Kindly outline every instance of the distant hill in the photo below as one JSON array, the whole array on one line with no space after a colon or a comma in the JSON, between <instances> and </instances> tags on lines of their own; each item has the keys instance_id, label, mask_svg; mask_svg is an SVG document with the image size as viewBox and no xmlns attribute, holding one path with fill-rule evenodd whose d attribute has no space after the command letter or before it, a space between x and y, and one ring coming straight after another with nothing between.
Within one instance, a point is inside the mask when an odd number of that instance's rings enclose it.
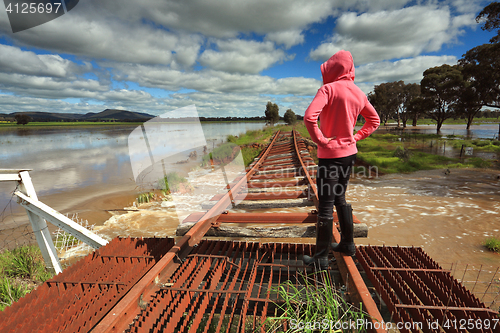
<instances>
[{"instance_id":1,"label":"distant hill","mask_svg":"<svg viewBox=\"0 0 500 333\"><path fill-rule=\"evenodd\" d=\"M131 122L144 122L154 117L155 116L144 113L134 112L123 110L111 109L107 109L101 112L97 113L78 114L74 113L60 113L38 112L18 112L7 114L0 114L0 119L14 121L14 117L18 114L25 114L31 117L31 121L36 122L54 122L63 121L67 122L76 121L108 121Z\"/></svg>"}]
</instances>

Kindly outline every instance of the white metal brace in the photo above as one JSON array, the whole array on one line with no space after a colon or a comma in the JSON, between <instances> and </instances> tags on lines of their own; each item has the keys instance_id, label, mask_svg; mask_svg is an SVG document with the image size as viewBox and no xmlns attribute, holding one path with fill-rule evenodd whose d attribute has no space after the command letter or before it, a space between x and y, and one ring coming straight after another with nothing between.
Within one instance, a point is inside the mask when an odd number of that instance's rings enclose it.
<instances>
[{"instance_id":1,"label":"white metal brace","mask_svg":"<svg viewBox=\"0 0 500 333\"><path fill-rule=\"evenodd\" d=\"M38 200L29 172L25 169L21 170L4 169L0 169L0 181L18 181L20 190L13 193L18 197L18 201L26 210L34 233L46 264L47 268L54 270L56 274L62 272L62 269L46 221L50 222L82 241L94 248L98 248L107 244L107 241L95 234L63 215Z\"/></svg>"}]
</instances>

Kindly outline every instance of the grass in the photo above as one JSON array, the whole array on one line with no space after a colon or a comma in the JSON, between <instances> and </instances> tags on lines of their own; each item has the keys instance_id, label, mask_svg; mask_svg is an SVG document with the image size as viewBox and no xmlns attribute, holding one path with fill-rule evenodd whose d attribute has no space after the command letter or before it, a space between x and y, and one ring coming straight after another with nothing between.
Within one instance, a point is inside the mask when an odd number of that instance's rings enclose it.
<instances>
[{"instance_id":1,"label":"grass","mask_svg":"<svg viewBox=\"0 0 500 333\"><path fill-rule=\"evenodd\" d=\"M444 140L441 136L433 134L423 134L401 135L386 133L388 134L373 134L369 137L357 143L358 151L358 158L369 165L376 166L381 173L407 173L422 170L427 170L447 168L465 168L469 167L480 168L487 168L492 166L492 161L482 159L477 157L473 157L462 160L419 151L418 147L418 143L425 142L429 140ZM451 140L454 147L461 148L460 140ZM498 147L493 143L483 144L483 147L489 146ZM475 140L480 144L483 140ZM416 142L413 148L412 141ZM408 147L405 148L405 142Z\"/></svg>"},{"instance_id":2,"label":"grass","mask_svg":"<svg viewBox=\"0 0 500 333\"><path fill-rule=\"evenodd\" d=\"M376 133L357 143L358 151L358 159L366 164L376 167L381 174L395 173L407 173L424 170L455 168L488 168L493 166L493 161L475 157L469 157L465 159L453 158L421 151L422 144L430 145L430 141L434 143L446 140L448 145L460 150L462 145L487 152L500 152L500 140L466 140L458 136L450 135L446 137L436 134L417 134L403 133L399 134L389 133ZM251 163L260 152L262 148L256 148L251 144L267 144L272 134L278 129L290 132L291 126L267 127L260 131L250 131L239 137L229 136L228 141L235 144L240 145L246 166ZM310 139L310 135L303 123L299 122L293 127L304 137Z\"/></svg>"},{"instance_id":3,"label":"grass","mask_svg":"<svg viewBox=\"0 0 500 333\"><path fill-rule=\"evenodd\" d=\"M202 157L202 166L209 166L211 158L215 164L225 164L230 161L234 158L235 150L234 148L237 147L234 143L228 142L217 147L210 153Z\"/></svg>"},{"instance_id":4,"label":"grass","mask_svg":"<svg viewBox=\"0 0 500 333\"><path fill-rule=\"evenodd\" d=\"M497 118L483 118L475 117L473 121L472 125L487 124L494 123L498 123L500 120ZM448 119L443 123L445 124L462 125L466 125L468 120L464 119ZM418 119L417 121L417 125L436 125L436 121L432 119L428 118L424 118L422 119ZM407 126L411 126L412 122L412 118L407 122ZM398 122L393 120L388 122L388 124L391 123L397 123Z\"/></svg>"},{"instance_id":5,"label":"grass","mask_svg":"<svg viewBox=\"0 0 500 333\"><path fill-rule=\"evenodd\" d=\"M35 288L39 284L51 278L52 274L45 267L41 252L37 246L24 246L11 250L6 250L0 253L0 311L15 302Z\"/></svg>"},{"instance_id":6,"label":"grass","mask_svg":"<svg viewBox=\"0 0 500 333\"><path fill-rule=\"evenodd\" d=\"M289 125L278 125L274 126L267 126L261 130L253 130L249 131L239 136L228 135L227 142L240 146L245 166L247 166L258 156L262 149L263 148L258 147L254 147L254 144L260 145L261 144L268 144L272 136L277 130L286 131L291 131L293 127ZM304 125L296 122L295 128L298 129L302 127L305 129Z\"/></svg>"},{"instance_id":7,"label":"grass","mask_svg":"<svg viewBox=\"0 0 500 333\"><path fill-rule=\"evenodd\" d=\"M168 173L166 177L165 177L159 181L159 188L161 188L163 192L163 194L169 194L172 192L176 192L178 191L182 188L180 187L189 186L188 180L187 179L176 172L170 172L172 173ZM148 192L151 193L153 192Z\"/></svg>"},{"instance_id":8,"label":"grass","mask_svg":"<svg viewBox=\"0 0 500 333\"><path fill-rule=\"evenodd\" d=\"M315 277L309 276L301 276L301 282L298 286L290 280L284 282L274 290L284 302L275 303L281 315L274 317L268 317L264 324L267 332L315 332L320 330L334 332L352 332L349 328L345 329L342 325L343 323L356 322L359 320L365 321L369 316L361 310L362 303L359 308L348 302L344 299L342 293L336 289L331 280L330 275L326 272L319 272ZM367 332L362 325L354 330L356 332ZM284 330L284 323L287 323L288 330Z\"/></svg>"},{"instance_id":9,"label":"grass","mask_svg":"<svg viewBox=\"0 0 500 333\"><path fill-rule=\"evenodd\" d=\"M0 311L2 311L7 307L11 305L30 292L30 289L24 284L18 282L14 280L8 278L4 276L4 277L0 279Z\"/></svg>"},{"instance_id":10,"label":"grass","mask_svg":"<svg viewBox=\"0 0 500 333\"><path fill-rule=\"evenodd\" d=\"M490 237L484 242L484 246L489 250L498 253L500 253L500 239L494 237Z\"/></svg>"},{"instance_id":11,"label":"grass","mask_svg":"<svg viewBox=\"0 0 500 333\"><path fill-rule=\"evenodd\" d=\"M137 196L137 201L139 204L148 203L153 200L154 200L156 196L154 192L152 191L147 192L139 193Z\"/></svg>"},{"instance_id":12,"label":"grass","mask_svg":"<svg viewBox=\"0 0 500 333\"><path fill-rule=\"evenodd\" d=\"M472 147L474 150L478 150L486 152L500 152L500 141L492 139L476 139L472 140L464 139L457 139L452 142L454 148L461 149L462 145L465 147Z\"/></svg>"}]
</instances>

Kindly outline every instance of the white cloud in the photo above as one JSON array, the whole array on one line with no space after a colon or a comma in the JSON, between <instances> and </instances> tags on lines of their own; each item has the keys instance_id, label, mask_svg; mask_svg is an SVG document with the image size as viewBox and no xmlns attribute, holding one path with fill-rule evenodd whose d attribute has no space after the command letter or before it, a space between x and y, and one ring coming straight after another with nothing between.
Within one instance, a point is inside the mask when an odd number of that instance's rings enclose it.
<instances>
[{"instance_id":1,"label":"white cloud","mask_svg":"<svg viewBox=\"0 0 500 333\"><path fill-rule=\"evenodd\" d=\"M72 62L63 58L58 55L53 55L49 54L45 55L37 55L36 53L29 51L22 51L20 48L7 45L0 44L0 72L45 76L64 78L71 78L75 76L75 74L90 70L91 66L88 64L84 66L79 66Z\"/></svg>"},{"instance_id":2,"label":"white cloud","mask_svg":"<svg viewBox=\"0 0 500 333\"><path fill-rule=\"evenodd\" d=\"M55 112L66 113L77 113L98 112L102 111L104 109L102 105L89 104L83 103L75 104L60 100L42 98L18 96L4 94L0 94L0 113L24 112L33 111Z\"/></svg>"},{"instance_id":3,"label":"white cloud","mask_svg":"<svg viewBox=\"0 0 500 333\"><path fill-rule=\"evenodd\" d=\"M284 51L279 49L275 49L273 42L264 42L250 41L235 39L229 40L219 40L215 42L217 46L218 51L209 49L203 52L199 59L200 64L208 67L212 69L232 73L245 73L256 74L276 63L288 59Z\"/></svg>"},{"instance_id":4,"label":"white cloud","mask_svg":"<svg viewBox=\"0 0 500 333\"><path fill-rule=\"evenodd\" d=\"M305 40L301 30L290 30L286 31L273 32L268 33L265 38L276 43L276 44L280 44L284 45L286 49L288 49L293 46L300 44L302 44Z\"/></svg>"},{"instance_id":5,"label":"white cloud","mask_svg":"<svg viewBox=\"0 0 500 333\"><path fill-rule=\"evenodd\" d=\"M276 0L272 1L264 0L249 1L245 0L193 0L188 4L184 1L158 1L151 2L152 6L146 9L148 17L157 23L169 27L221 38L236 37L240 33L255 32L261 34L283 31L292 29L303 28L309 24L323 20L334 12L336 1L332 0L307 1L301 0Z\"/></svg>"},{"instance_id":6,"label":"white cloud","mask_svg":"<svg viewBox=\"0 0 500 333\"><path fill-rule=\"evenodd\" d=\"M193 72L186 72L172 69L165 66L157 66L122 64L118 63L113 65L117 73L116 78L121 78L136 82L143 87L154 88L159 88L172 91L177 91L181 89L190 89L202 92L215 93L238 93L261 94L271 94L284 95L291 94L307 96L315 95L317 90L321 85L320 81L311 78L293 77L277 79L267 76L249 74L231 73L220 71L208 70Z\"/></svg>"},{"instance_id":7,"label":"white cloud","mask_svg":"<svg viewBox=\"0 0 500 333\"><path fill-rule=\"evenodd\" d=\"M451 6L455 8L459 13L477 13L483 9L487 4L485 1L481 0L450 0L449 2Z\"/></svg>"},{"instance_id":8,"label":"white cloud","mask_svg":"<svg viewBox=\"0 0 500 333\"><path fill-rule=\"evenodd\" d=\"M15 41L20 44L58 52L96 59L106 59L124 62L159 64L171 64L175 63L187 66L193 65L198 55L199 49L203 41L201 36L190 34L170 32L162 29L158 29L146 24L119 21L112 17L107 17L103 14L94 12L92 17L84 12L72 11L70 13L50 22L15 34ZM86 6L84 1L81 6Z\"/></svg>"},{"instance_id":9,"label":"white cloud","mask_svg":"<svg viewBox=\"0 0 500 333\"><path fill-rule=\"evenodd\" d=\"M310 57L315 60L325 60L339 50L344 49L351 51L356 65L360 65L378 61L418 56L424 52L430 52L439 51L445 43L452 42L459 33L461 28L473 24L469 16L461 16L452 20L449 8L441 8L418 6L414 6L397 10L363 14L349 13L344 14L338 19L334 35L310 53Z\"/></svg>"},{"instance_id":10,"label":"white cloud","mask_svg":"<svg viewBox=\"0 0 500 333\"><path fill-rule=\"evenodd\" d=\"M399 60L394 62L386 61L367 64L356 68L356 77L355 81L366 83L364 87L367 88L373 88L373 84L378 84L384 82L390 82L402 80L406 83L419 83L423 77L423 72L427 69L433 67L440 66L444 64L454 65L458 62L455 56L420 56L418 57Z\"/></svg>"},{"instance_id":11,"label":"white cloud","mask_svg":"<svg viewBox=\"0 0 500 333\"><path fill-rule=\"evenodd\" d=\"M193 0L189 1L173 0L121 0L119 4L109 0L82 0L70 13L48 23L16 34L11 34L6 13L0 12L0 33L11 46L0 44L0 91L9 95L0 95L0 112L23 110L37 110L67 112L98 112L105 108L119 108L156 114L194 103L206 116L235 115L251 116L263 114L263 106L273 95L283 111L290 107L301 115L321 84L316 70L306 77L282 77L296 74L288 69L303 65L302 52L298 45L313 42L315 34L331 34L326 41L310 52L310 58L323 61L340 49L351 50L356 64L356 83L367 93L377 84L397 80L419 82L425 69L445 63L456 63L456 56L424 57L424 53L442 50L443 45L458 42L464 27L476 27L474 19L482 1L451 0L444 2L416 2L433 4L403 8L409 0L320 0L316 1L300 0ZM66 98L81 100L74 104L59 100ZM296 58L286 52L295 45ZM265 70L273 76L258 75ZM331 25L337 16L334 34ZM134 89L114 89L129 85ZM393 63L389 59L403 59Z\"/></svg>"}]
</instances>

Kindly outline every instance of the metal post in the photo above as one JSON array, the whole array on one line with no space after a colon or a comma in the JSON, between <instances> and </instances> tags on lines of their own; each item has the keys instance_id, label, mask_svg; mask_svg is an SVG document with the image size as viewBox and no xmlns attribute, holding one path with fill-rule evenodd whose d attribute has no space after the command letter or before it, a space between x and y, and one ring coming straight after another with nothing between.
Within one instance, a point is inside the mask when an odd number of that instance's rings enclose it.
<instances>
[{"instance_id":1,"label":"metal post","mask_svg":"<svg viewBox=\"0 0 500 333\"><path fill-rule=\"evenodd\" d=\"M26 209L32 228L39 246L47 268L51 269L57 274L62 273L62 268L60 264L56 249L53 243L46 221L37 215ZM33 200L38 200L33 184L29 175L28 171L22 171L19 173L20 179L20 190Z\"/></svg>"}]
</instances>

